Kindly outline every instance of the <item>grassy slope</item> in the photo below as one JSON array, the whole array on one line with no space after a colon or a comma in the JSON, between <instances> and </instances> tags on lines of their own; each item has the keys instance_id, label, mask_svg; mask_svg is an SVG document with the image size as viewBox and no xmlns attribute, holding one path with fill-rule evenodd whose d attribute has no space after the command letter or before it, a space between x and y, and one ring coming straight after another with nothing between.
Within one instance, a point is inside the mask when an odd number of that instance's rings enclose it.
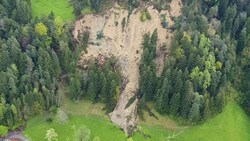
<instances>
[{"instance_id":1,"label":"grassy slope","mask_svg":"<svg viewBox=\"0 0 250 141\"><path fill-rule=\"evenodd\" d=\"M65 106L73 107L67 110L73 110L70 114L69 122L64 125L60 125L56 122L48 123L45 121L47 117L38 117L33 119L28 122L27 128L25 131L25 135L26 135L33 140L38 141L43 141L47 129L54 128L59 135L58 140L66 140L67 138L71 140L74 132L73 125L77 127L83 124L87 126L91 131L91 138L99 136L102 141L125 141L126 139L122 131L109 122L106 116L100 117L101 113L97 114L99 108L94 109L102 105L92 105L91 103L84 101L86 102L79 102L78 104L70 103ZM250 129L250 122L249 118L239 106L235 104L230 104L224 109L222 113L213 118L204 124L184 129L183 132L174 138L169 139L169 141L219 141L250 141L250 135L249 133ZM161 126L152 124L150 125L141 122L144 132L150 135L152 137L147 139L147 141L166 141L169 136L173 135L173 132ZM91 109L96 112L89 113L87 110L86 113L83 112L85 108L83 108L83 111L78 107L81 115L75 115L74 111L78 111L74 108L79 106L79 103L81 107L86 107ZM141 141L145 140L142 135L136 133L133 137L133 141ZM67 109L64 105L64 110Z\"/></svg>"},{"instance_id":2,"label":"grassy slope","mask_svg":"<svg viewBox=\"0 0 250 141\"><path fill-rule=\"evenodd\" d=\"M27 127L25 131L25 134L30 140L35 141L46 141L45 137L46 131L50 128L54 128L56 132L58 135L58 140L61 141L65 141L67 140L72 141L74 137L74 132L78 127L82 125L86 125L91 131L91 138L92 140L95 136L99 136L102 140L103 141L108 141L115 140L120 141L125 140L125 136L122 132L122 131L118 129L109 122L109 121L105 120L92 116L70 116L69 118L69 122L65 124L61 125L54 121L51 123L45 122L46 118L44 117L37 117L33 119L28 122Z\"/></svg>"},{"instance_id":3,"label":"grassy slope","mask_svg":"<svg viewBox=\"0 0 250 141\"><path fill-rule=\"evenodd\" d=\"M249 141L250 139L250 120L249 118L239 106L235 104L230 104L225 107L225 108L222 113L221 113L204 124L199 126L195 126L191 128L184 130L185 131L175 138L175 141L227 141Z\"/></svg>"},{"instance_id":4,"label":"grassy slope","mask_svg":"<svg viewBox=\"0 0 250 141\"><path fill-rule=\"evenodd\" d=\"M63 105L61 107L69 116L69 121L67 124L63 125L58 124L55 120L51 123L46 122L47 116L43 116L37 117L28 121L27 127L24 133L31 141L45 141L46 130L53 127L58 134L58 139L59 141L67 139L72 140L74 132L73 126L79 127L81 125L86 125L91 131L91 140L96 136L100 137L101 141L126 141L126 137L122 131L111 123L108 118L101 109L104 105L100 103L93 104L89 101L83 100L76 103L68 99L69 98L62 97L62 101ZM146 141L165 141L166 137L169 135L169 131L162 127L157 124L155 126L154 124L146 125L144 121L140 126L142 126L145 133L149 134L152 137ZM134 141L140 141L145 140L143 136L137 133L133 137ZM145 118L150 118L149 116Z\"/></svg>"},{"instance_id":5,"label":"grassy slope","mask_svg":"<svg viewBox=\"0 0 250 141\"><path fill-rule=\"evenodd\" d=\"M145 139L141 134L137 133L132 137L134 141L145 141L143 140L148 141L166 141L166 139L170 134L171 136L171 132L168 130L160 126L149 126L145 124L141 124L143 125L139 125L143 128L143 130L146 134L152 136L149 138Z\"/></svg>"},{"instance_id":6,"label":"grassy slope","mask_svg":"<svg viewBox=\"0 0 250 141\"><path fill-rule=\"evenodd\" d=\"M25 131L25 136L26 136L32 141L46 141L45 137L46 131L50 128L54 128L56 132L58 135L58 140L61 141L67 140L72 141L75 129L81 125L86 125L91 131L91 140L96 136L100 137L101 141L126 141L126 138L123 132L107 120L95 117L96 116L70 116L69 121L69 122L63 125L59 124L55 121L51 123L46 122L46 117L42 116L41 117L37 117L33 119L28 122L27 127ZM151 135L151 138L147 139L147 141L165 141L167 136L169 135L169 132L165 129L161 127L154 126L150 126L142 125L143 128L146 133ZM140 141L145 140L143 136L137 133L133 136L133 141Z\"/></svg>"},{"instance_id":7,"label":"grassy slope","mask_svg":"<svg viewBox=\"0 0 250 141\"><path fill-rule=\"evenodd\" d=\"M58 16L65 21L68 20L74 19L73 10L74 9L70 6L69 5L68 0L31 0L32 6L32 15L33 17L37 16L39 17L43 15L49 15L52 10L56 16Z\"/></svg>"},{"instance_id":8,"label":"grassy slope","mask_svg":"<svg viewBox=\"0 0 250 141\"><path fill-rule=\"evenodd\" d=\"M154 110L151 111L155 113L159 120L151 117L146 113L144 114L146 121L139 121L139 125L143 128L143 131L152 137L146 140L143 136L136 132L133 138L134 141L202 141L250 141L250 135L249 133L250 129L250 121L249 117L245 114L241 107L236 104L228 104L224 109L222 113L219 114L202 125L194 126L190 128L184 128L175 123L173 120L165 116L161 116ZM83 124L87 126L91 131L91 140L96 136L100 137L101 141L126 141L126 138L122 131L115 126L109 121L108 117L101 109L105 105L101 103L93 104L89 101L83 100L76 103L63 96L62 101L61 109L66 112L69 116L69 121L66 125L61 125L54 121L51 123L46 122L47 117L43 116L37 117L29 121L28 122L27 127L25 131L25 135L34 141L45 141L46 130L53 127L59 136L58 139L59 141L69 139L71 141L74 133L73 124L77 127ZM176 133L182 132L173 138L167 138L175 133L173 131ZM60 93L67 92L67 89L62 89ZM152 103L148 105L152 108Z\"/></svg>"},{"instance_id":9,"label":"grassy slope","mask_svg":"<svg viewBox=\"0 0 250 141\"><path fill-rule=\"evenodd\" d=\"M67 113L67 114L76 115L92 115L103 118L108 120L108 116L107 115L106 116L104 111L102 111L102 107L106 106L102 103L96 103L94 104L90 101L86 100L82 100L76 103L77 102L74 102L68 98L64 97L62 97L62 102L61 109Z\"/></svg>"}]
</instances>

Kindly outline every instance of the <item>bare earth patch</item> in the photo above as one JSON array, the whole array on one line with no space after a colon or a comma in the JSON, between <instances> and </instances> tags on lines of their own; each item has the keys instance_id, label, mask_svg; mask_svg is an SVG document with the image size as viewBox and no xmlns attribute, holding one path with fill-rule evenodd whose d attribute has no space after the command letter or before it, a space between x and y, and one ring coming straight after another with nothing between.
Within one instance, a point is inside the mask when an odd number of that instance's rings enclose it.
<instances>
[{"instance_id":1,"label":"bare earth patch","mask_svg":"<svg viewBox=\"0 0 250 141\"><path fill-rule=\"evenodd\" d=\"M75 28L73 32L74 37L77 38L78 34L80 34L87 30L90 32L90 43L86 53L83 52L79 61L79 65L86 65L86 60L98 57L99 54L107 56L113 55L118 58L120 65L122 69L122 74L128 81L118 100L115 110L110 114L110 118L112 122L116 124L126 132L124 133L129 133L129 131L135 127L137 118L137 106L138 100L136 99L129 107L125 109L126 104L128 103L129 99L135 95L138 89L139 75L139 67L141 56L142 50L141 45L143 34L150 32L151 34L156 28L158 31L158 38L157 57L155 61L157 65L157 74L160 75L163 68L164 61L165 55L167 51L162 51L159 46L165 42L168 49L173 34L167 29L162 28L161 23L160 14L166 14L166 18L169 26L173 25L173 21L171 21L170 17L170 13L167 11L161 11L161 13L151 7L147 8L149 12L153 19L142 22L140 20L140 12L136 9L132 14L127 21L128 11L123 9L116 5L108 11L103 16L90 14L85 16L81 19L75 22ZM181 0L174 0L171 4L171 16L179 16L181 7ZM97 32L103 31L104 38L97 40ZM122 29L122 21L125 17L127 22L123 31ZM168 34L168 40L166 38Z\"/></svg>"}]
</instances>

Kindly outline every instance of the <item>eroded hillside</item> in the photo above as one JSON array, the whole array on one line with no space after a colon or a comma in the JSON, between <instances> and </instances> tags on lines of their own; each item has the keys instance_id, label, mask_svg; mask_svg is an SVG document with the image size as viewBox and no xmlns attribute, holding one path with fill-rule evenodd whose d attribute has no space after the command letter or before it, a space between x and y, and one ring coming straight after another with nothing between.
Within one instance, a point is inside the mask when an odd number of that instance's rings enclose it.
<instances>
[{"instance_id":1,"label":"eroded hillside","mask_svg":"<svg viewBox=\"0 0 250 141\"><path fill-rule=\"evenodd\" d=\"M90 32L89 47L88 45L87 53L83 52L79 61L79 65L86 65L87 61L91 58L95 58L101 55L107 56L114 55L119 61L122 71L123 78L126 79L125 87L121 94L116 106L115 110L110 114L110 118L112 122L116 124L121 128L127 133L136 126L137 113L137 106L138 102L137 98L128 108L125 108L130 98L134 96L138 90L139 84L139 65L141 57L142 50L141 45L143 34L150 32L151 34L156 28L158 32L158 39L157 56L155 61L157 65L157 72L159 76L163 68L164 60L167 50L160 49L160 45L165 44L168 49L172 36L173 38L173 33L168 29L163 28L161 24L161 19L160 15L165 14L168 25L170 27L174 24L170 17L171 16L176 17L180 15L181 7L181 0L174 0L171 4L172 10L168 11L161 11L160 13L152 7L146 7L153 19L143 22L140 21L140 9L135 9L128 19L128 11L120 8L117 4L111 9L107 11L105 15L94 15L92 14L86 15L81 19L75 22L75 28L73 32L74 37L77 39L78 35L86 31ZM102 32L104 36L102 39L97 39L97 34ZM124 27L122 22L125 18L126 23Z\"/></svg>"}]
</instances>

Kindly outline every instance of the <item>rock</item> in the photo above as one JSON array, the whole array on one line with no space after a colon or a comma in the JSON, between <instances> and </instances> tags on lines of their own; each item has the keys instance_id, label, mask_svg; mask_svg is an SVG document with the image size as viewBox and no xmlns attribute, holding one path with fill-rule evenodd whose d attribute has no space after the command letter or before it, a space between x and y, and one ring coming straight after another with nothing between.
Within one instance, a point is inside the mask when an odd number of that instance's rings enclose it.
<instances>
[{"instance_id":1,"label":"rock","mask_svg":"<svg viewBox=\"0 0 250 141\"><path fill-rule=\"evenodd\" d=\"M88 65L83 65L83 69L87 69L88 67Z\"/></svg>"},{"instance_id":2,"label":"rock","mask_svg":"<svg viewBox=\"0 0 250 141\"><path fill-rule=\"evenodd\" d=\"M111 121L117 125L124 131L126 135L131 136L133 132L134 132L136 128L137 110L138 101L137 99L125 110L126 103L128 102L128 101L125 97L123 101L122 99L122 103L118 103L117 106L113 112L109 114ZM122 105L118 105L119 104L121 104Z\"/></svg>"}]
</instances>

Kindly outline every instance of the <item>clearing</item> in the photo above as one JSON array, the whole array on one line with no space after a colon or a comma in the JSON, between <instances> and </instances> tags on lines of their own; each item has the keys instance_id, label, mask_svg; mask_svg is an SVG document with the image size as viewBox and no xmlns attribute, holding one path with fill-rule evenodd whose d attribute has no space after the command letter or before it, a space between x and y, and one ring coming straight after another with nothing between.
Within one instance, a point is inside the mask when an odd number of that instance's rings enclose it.
<instances>
[{"instance_id":1,"label":"clearing","mask_svg":"<svg viewBox=\"0 0 250 141\"><path fill-rule=\"evenodd\" d=\"M123 9L117 5L116 5L105 13L103 16L90 14L86 15L81 19L75 22L75 28L73 32L74 37L77 39L78 35L86 31L90 32L90 44L87 50L87 53L83 52L80 59L79 64L82 65L86 65L87 61L91 58L96 58L99 54L107 56L111 55L111 54L118 58L122 71L123 78L127 79L127 83L124 90L122 92L115 109L110 115L111 121L116 124L126 132L126 133L135 127L137 118L137 106L138 100L136 99L129 107L125 109L126 104L128 103L129 99L135 95L138 89L139 75L139 67L142 50L141 45L142 39L144 34L149 32L152 33L156 29L158 29L158 37L157 56L156 61L157 65L158 75L160 74L163 68L164 60L166 51L160 50L160 44L166 43L168 49L173 34L170 30L166 29L161 26L161 19L160 15L162 14L166 15L166 19L169 27L173 25L173 21L171 20L170 15L177 17L181 14L181 0L174 0L171 4L172 10L168 11L164 10L160 13L151 6L147 8L152 18L153 19L142 22L140 20L140 9L135 9L128 19L128 11ZM104 36L102 39L97 39L97 32L102 32ZM126 23L123 29L122 22L125 17Z\"/></svg>"},{"instance_id":2,"label":"clearing","mask_svg":"<svg viewBox=\"0 0 250 141\"><path fill-rule=\"evenodd\" d=\"M68 0L31 0L31 7L33 19L36 16L40 17L44 15L46 16L50 14L52 10L54 12L55 16L59 16L63 21L71 20L74 19L73 10L73 8L69 5Z\"/></svg>"}]
</instances>

